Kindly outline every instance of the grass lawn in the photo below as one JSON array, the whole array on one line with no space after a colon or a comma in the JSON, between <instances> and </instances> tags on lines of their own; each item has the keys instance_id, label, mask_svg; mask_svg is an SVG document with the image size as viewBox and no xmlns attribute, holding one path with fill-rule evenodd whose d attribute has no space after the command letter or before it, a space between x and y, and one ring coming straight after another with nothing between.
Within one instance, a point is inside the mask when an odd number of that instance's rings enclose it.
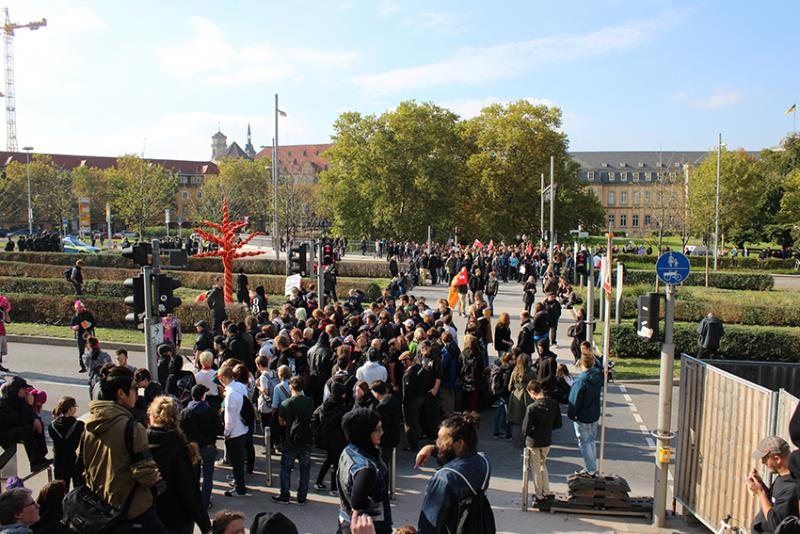
<instances>
[{"instance_id":1,"label":"grass lawn","mask_svg":"<svg viewBox=\"0 0 800 534\"><path fill-rule=\"evenodd\" d=\"M627 358L623 359L615 359L614 376L615 380L648 379L659 379L661 359ZM678 379L680 372L680 358L676 358L674 364L674 369L673 376Z\"/></svg>"},{"instance_id":2,"label":"grass lawn","mask_svg":"<svg viewBox=\"0 0 800 534\"><path fill-rule=\"evenodd\" d=\"M37 336L72 339L74 339L74 332L67 326L46 325L31 323L12 323L5 325L8 335ZM102 341L140 344L144 345L144 338L142 333L134 329L126 329L96 328L96 336Z\"/></svg>"}]
</instances>

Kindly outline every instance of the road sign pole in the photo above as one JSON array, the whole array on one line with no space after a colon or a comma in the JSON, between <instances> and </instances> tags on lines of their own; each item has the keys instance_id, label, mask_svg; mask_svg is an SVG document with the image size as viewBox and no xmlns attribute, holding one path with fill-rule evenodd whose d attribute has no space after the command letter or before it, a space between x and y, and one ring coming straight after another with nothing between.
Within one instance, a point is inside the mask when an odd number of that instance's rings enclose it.
<instances>
[{"instance_id":1,"label":"road sign pole","mask_svg":"<svg viewBox=\"0 0 800 534\"><path fill-rule=\"evenodd\" d=\"M610 310L612 293L611 282L611 265L612 255L611 246L613 237L611 233L607 234L608 243L606 253L606 266L602 283L605 303L604 314L603 359L603 372L604 376L601 419L600 453L598 467L600 473L604 473L604 464L606 419L608 388L608 365L610 346Z\"/></svg>"},{"instance_id":2,"label":"road sign pole","mask_svg":"<svg viewBox=\"0 0 800 534\"><path fill-rule=\"evenodd\" d=\"M144 284L145 317L144 324L145 347L147 366L148 370L153 377L157 377L157 364L155 350L153 346L151 329L153 322L153 307L152 268L149 266L142 266L142 272Z\"/></svg>"},{"instance_id":3,"label":"road sign pole","mask_svg":"<svg viewBox=\"0 0 800 534\"><path fill-rule=\"evenodd\" d=\"M674 305L675 286L670 284L666 286L665 327L665 336L661 352L661 361L659 391L659 411L656 435L657 441L655 480L653 512L653 527L664 527L668 484L669 466L670 462L671 418L674 357L675 347L673 341Z\"/></svg>"},{"instance_id":4,"label":"road sign pole","mask_svg":"<svg viewBox=\"0 0 800 534\"><path fill-rule=\"evenodd\" d=\"M621 322L621 302L623 287L624 280L623 279L623 267L622 263L617 263L617 281L615 289L615 323L619 325Z\"/></svg>"},{"instance_id":5,"label":"road sign pole","mask_svg":"<svg viewBox=\"0 0 800 534\"><path fill-rule=\"evenodd\" d=\"M585 319L587 328L587 340L594 345L594 326L595 322L594 311L594 269L595 271L592 249L590 246L587 250L588 257L587 272L587 284L586 307L586 315Z\"/></svg>"}]
</instances>

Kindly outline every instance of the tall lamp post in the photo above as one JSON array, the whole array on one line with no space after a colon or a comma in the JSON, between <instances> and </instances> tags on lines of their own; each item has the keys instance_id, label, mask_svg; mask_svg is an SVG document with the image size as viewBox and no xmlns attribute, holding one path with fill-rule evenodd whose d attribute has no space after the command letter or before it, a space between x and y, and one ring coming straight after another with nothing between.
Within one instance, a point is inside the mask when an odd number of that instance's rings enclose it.
<instances>
[{"instance_id":1,"label":"tall lamp post","mask_svg":"<svg viewBox=\"0 0 800 534\"><path fill-rule=\"evenodd\" d=\"M28 215L29 235L33 235L33 221L32 198L31 190L30 171L29 167L30 161L30 155L34 148L30 146L23 147L23 151L26 152L26 165L27 185L28 207Z\"/></svg>"},{"instance_id":2,"label":"tall lamp post","mask_svg":"<svg viewBox=\"0 0 800 534\"><path fill-rule=\"evenodd\" d=\"M719 215L720 193L721 154L722 144L721 132L718 137L717 156L716 181L715 206L715 213L714 248L714 263L713 267L716 272L718 266L718 250L719 228Z\"/></svg>"}]
</instances>

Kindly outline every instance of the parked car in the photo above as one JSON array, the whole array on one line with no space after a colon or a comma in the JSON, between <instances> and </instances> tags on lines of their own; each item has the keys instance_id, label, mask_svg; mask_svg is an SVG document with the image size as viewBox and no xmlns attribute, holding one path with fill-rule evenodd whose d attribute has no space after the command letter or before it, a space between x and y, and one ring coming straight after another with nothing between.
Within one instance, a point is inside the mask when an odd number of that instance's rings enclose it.
<instances>
[{"instance_id":1,"label":"parked car","mask_svg":"<svg viewBox=\"0 0 800 534\"><path fill-rule=\"evenodd\" d=\"M688 255L699 256L704 256L710 253L707 247L703 245L689 245L686 247Z\"/></svg>"},{"instance_id":2,"label":"parked car","mask_svg":"<svg viewBox=\"0 0 800 534\"><path fill-rule=\"evenodd\" d=\"M121 232L117 232L112 234L113 239L121 239L126 238L130 239L134 238L138 238L138 234L137 232L127 231L123 231Z\"/></svg>"},{"instance_id":3,"label":"parked car","mask_svg":"<svg viewBox=\"0 0 800 534\"><path fill-rule=\"evenodd\" d=\"M63 239L63 251L67 253L99 253L100 249L87 244L74 236L68 236Z\"/></svg>"}]
</instances>

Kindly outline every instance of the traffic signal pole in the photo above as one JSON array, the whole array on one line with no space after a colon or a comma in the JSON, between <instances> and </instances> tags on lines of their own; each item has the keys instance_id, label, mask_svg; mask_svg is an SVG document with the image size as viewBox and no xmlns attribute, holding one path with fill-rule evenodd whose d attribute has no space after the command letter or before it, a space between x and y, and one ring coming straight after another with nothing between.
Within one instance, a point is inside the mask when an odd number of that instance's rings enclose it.
<instances>
[{"instance_id":1,"label":"traffic signal pole","mask_svg":"<svg viewBox=\"0 0 800 534\"><path fill-rule=\"evenodd\" d=\"M144 328L145 348L147 363L147 367L152 377L157 377L157 364L155 350L153 346L151 331L151 326L153 323L153 290L152 283L153 275L151 266L142 266L142 273L144 280L144 289L145 311Z\"/></svg>"},{"instance_id":2,"label":"traffic signal pole","mask_svg":"<svg viewBox=\"0 0 800 534\"><path fill-rule=\"evenodd\" d=\"M665 333L664 342L662 346L659 388L659 410L657 428L655 435L657 439L657 449L655 457L656 471L653 510L653 526L663 527L665 522L670 456L670 442L673 435L671 431L671 419L673 376L675 346L673 342L673 330L675 303L675 286L669 283L666 287L665 322Z\"/></svg>"},{"instance_id":3,"label":"traffic signal pole","mask_svg":"<svg viewBox=\"0 0 800 534\"><path fill-rule=\"evenodd\" d=\"M320 309L324 309L324 288L323 259L323 252L324 242L321 238L317 244L318 248L317 277L318 305Z\"/></svg>"}]
</instances>

